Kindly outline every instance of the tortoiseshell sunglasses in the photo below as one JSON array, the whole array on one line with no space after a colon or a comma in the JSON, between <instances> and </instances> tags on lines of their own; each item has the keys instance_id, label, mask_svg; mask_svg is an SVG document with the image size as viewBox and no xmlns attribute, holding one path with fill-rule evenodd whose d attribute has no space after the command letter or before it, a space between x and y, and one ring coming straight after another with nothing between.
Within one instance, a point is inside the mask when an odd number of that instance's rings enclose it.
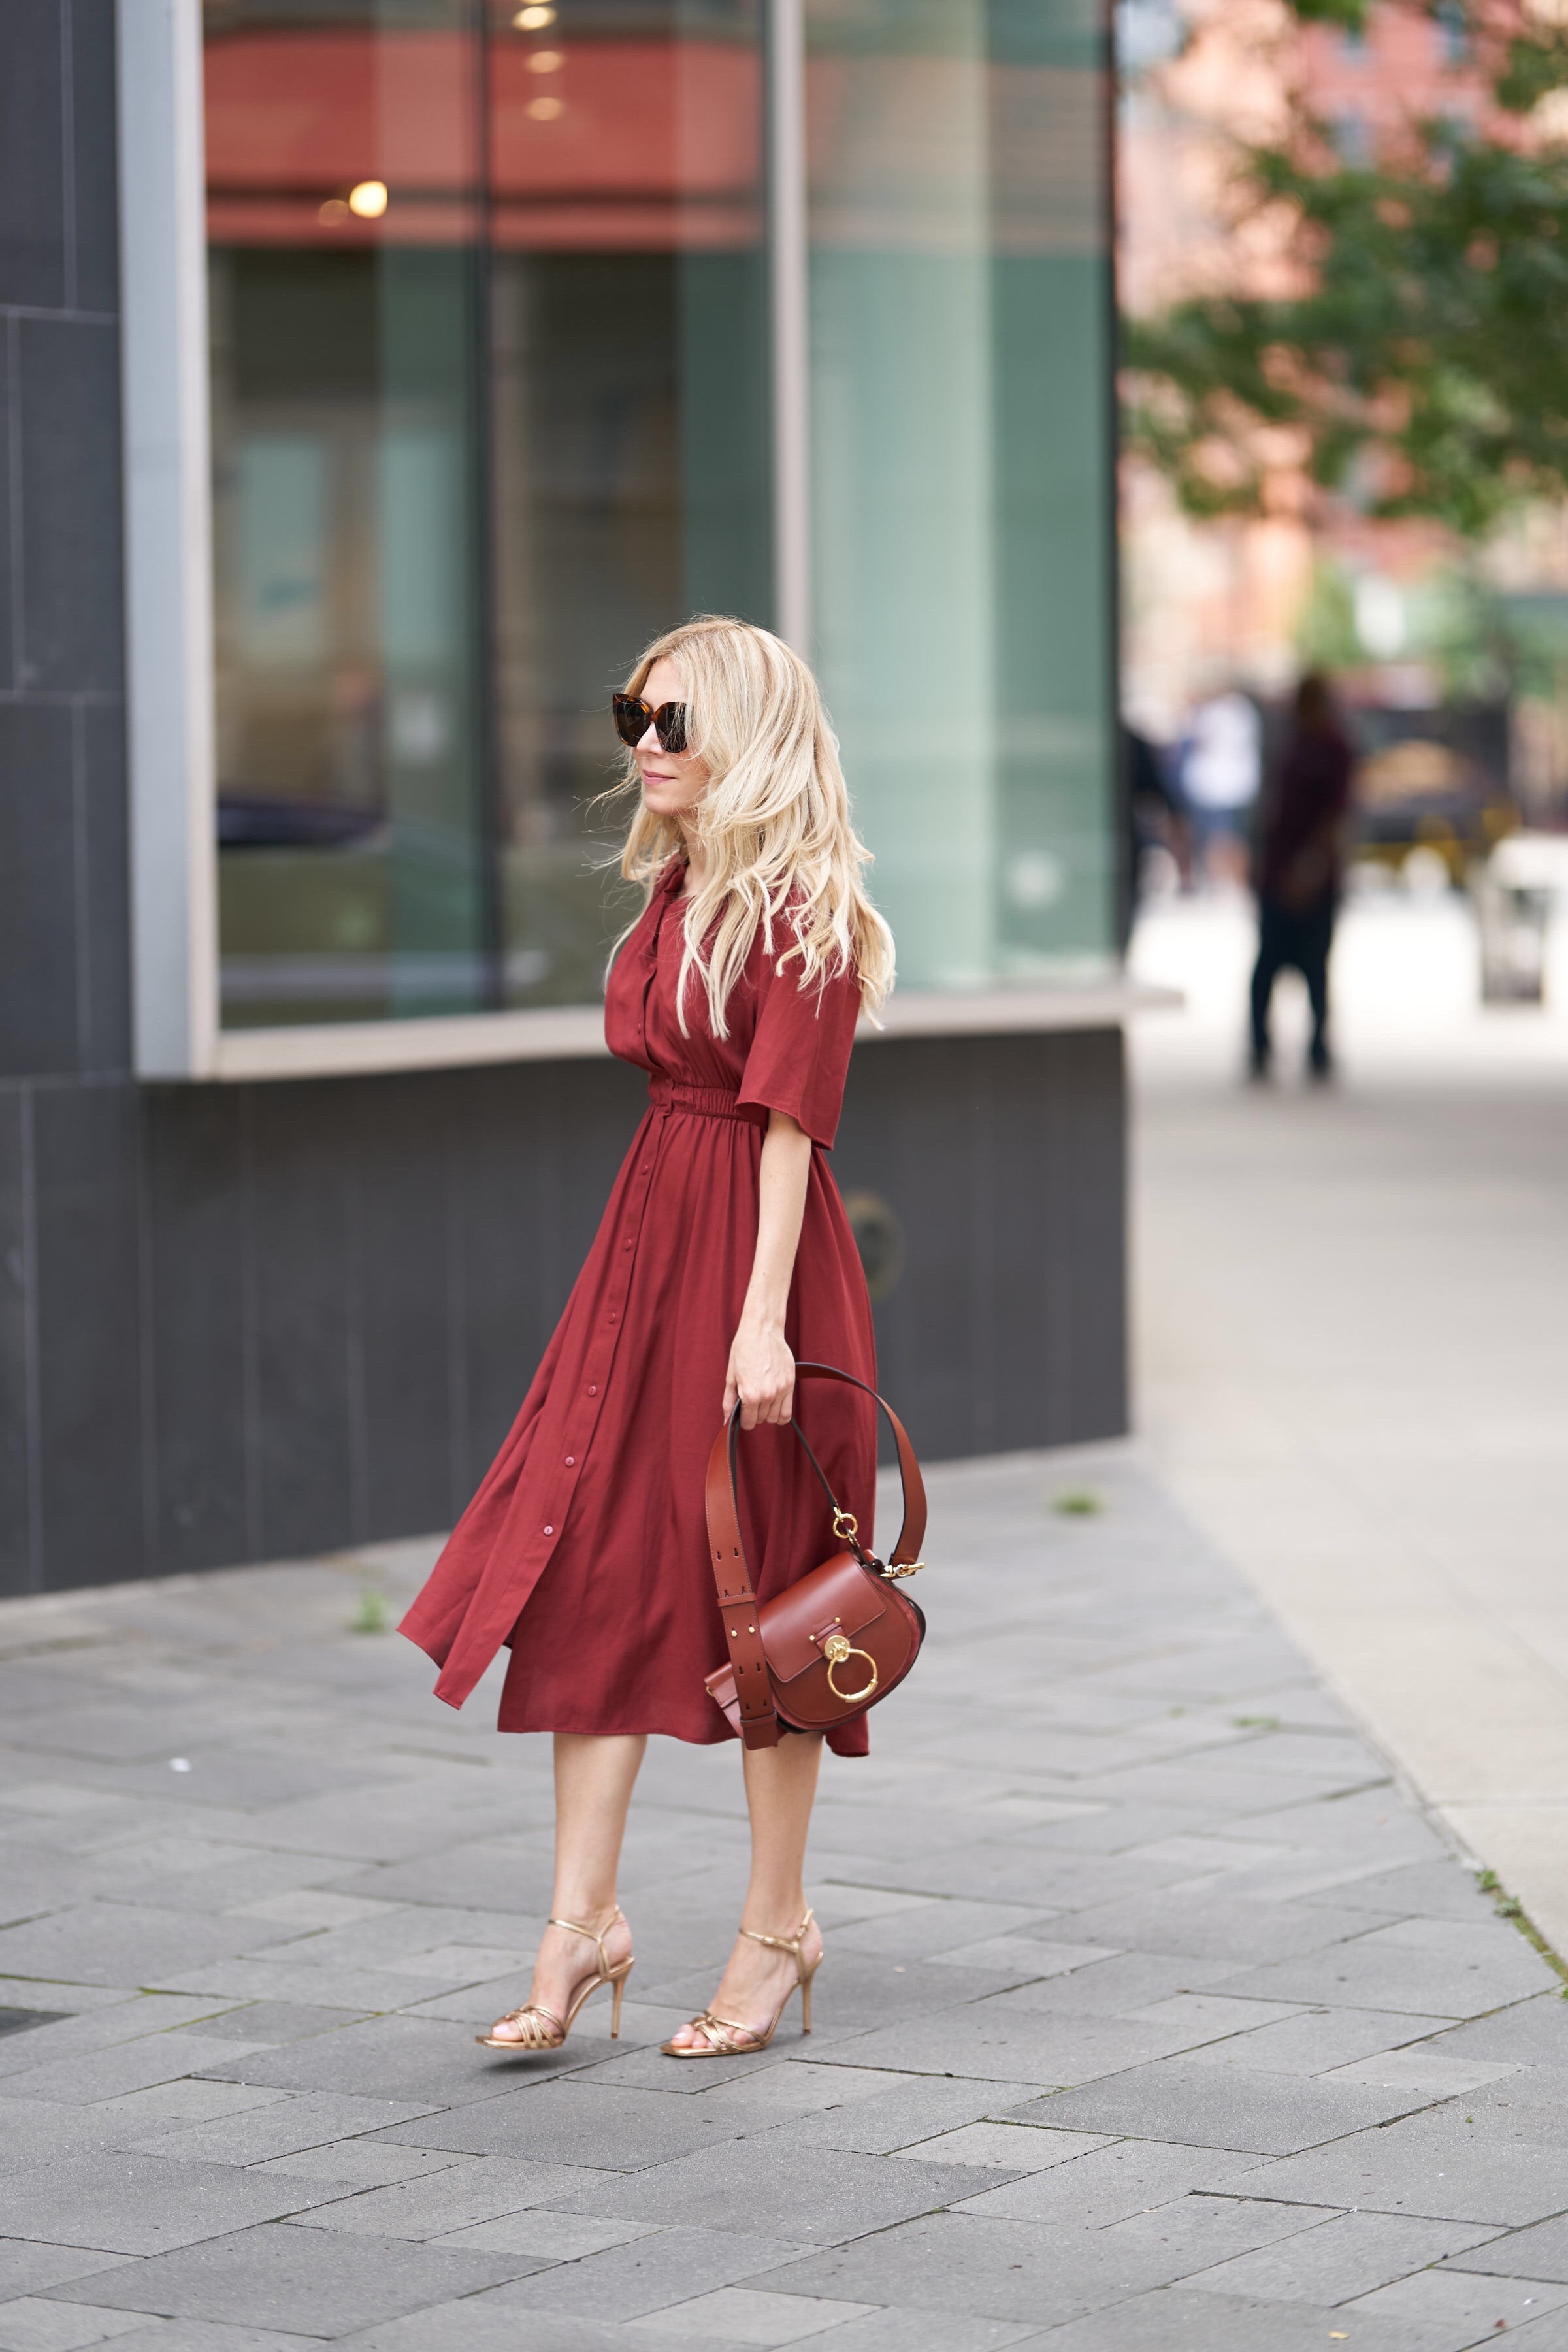
<instances>
[{"instance_id":1,"label":"tortoiseshell sunglasses","mask_svg":"<svg viewBox=\"0 0 1568 2352\"><path fill-rule=\"evenodd\" d=\"M614 719L618 735L628 747L636 748L652 725L660 748L668 754L679 755L687 750L687 706L681 702L665 703L656 710L642 698L616 692L612 698Z\"/></svg>"}]
</instances>

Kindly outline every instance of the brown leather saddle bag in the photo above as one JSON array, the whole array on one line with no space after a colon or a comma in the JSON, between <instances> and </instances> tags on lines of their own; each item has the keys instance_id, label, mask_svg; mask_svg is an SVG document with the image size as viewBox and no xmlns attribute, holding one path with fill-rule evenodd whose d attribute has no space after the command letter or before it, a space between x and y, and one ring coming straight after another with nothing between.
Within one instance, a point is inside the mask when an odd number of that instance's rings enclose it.
<instances>
[{"instance_id":1,"label":"brown leather saddle bag","mask_svg":"<svg viewBox=\"0 0 1568 2352\"><path fill-rule=\"evenodd\" d=\"M897 1586L923 1565L918 1556L926 1528L927 1503L919 1465L905 1430L891 1408L867 1384L834 1366L797 1363L796 1379L826 1379L862 1390L887 1416L896 1440L903 1494L903 1525L887 1564L860 1546L857 1519L841 1507L797 1422L792 1424L826 1494L841 1549L760 1609L753 1594L738 1518L739 1404L715 1438L707 1470L706 1507L710 1548L729 1653L728 1663L705 1679L707 1689L750 1748L777 1745L781 1723L801 1731L828 1731L861 1715L903 1681L916 1659L926 1632L923 1613Z\"/></svg>"}]
</instances>

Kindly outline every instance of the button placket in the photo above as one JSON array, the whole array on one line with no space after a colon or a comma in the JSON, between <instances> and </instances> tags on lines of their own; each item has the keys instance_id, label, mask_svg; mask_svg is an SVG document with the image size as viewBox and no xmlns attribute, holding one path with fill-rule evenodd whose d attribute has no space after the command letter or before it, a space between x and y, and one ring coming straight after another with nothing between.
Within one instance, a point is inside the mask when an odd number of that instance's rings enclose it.
<instances>
[{"instance_id":1,"label":"button placket","mask_svg":"<svg viewBox=\"0 0 1568 2352\"><path fill-rule=\"evenodd\" d=\"M654 1105L651 1147L637 1164L637 1175L626 1205L628 1224L623 1250L611 1259L612 1276L603 1299L610 1352L609 1360L594 1366L596 1376L585 1382L567 1422L563 1435L566 1449L561 1467L566 1475L558 1479L547 1503L552 1517L542 1525L540 1540L553 1545L564 1533L579 1470L584 1467L602 1409L627 1300L637 1249L667 1128L669 1105Z\"/></svg>"}]
</instances>

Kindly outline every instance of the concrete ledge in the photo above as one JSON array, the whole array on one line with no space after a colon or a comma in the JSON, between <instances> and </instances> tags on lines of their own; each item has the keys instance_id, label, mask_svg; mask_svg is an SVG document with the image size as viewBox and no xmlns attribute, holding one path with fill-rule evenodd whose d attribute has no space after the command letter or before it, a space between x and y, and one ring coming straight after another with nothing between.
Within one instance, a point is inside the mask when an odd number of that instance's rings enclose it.
<instances>
[{"instance_id":1,"label":"concrete ledge","mask_svg":"<svg viewBox=\"0 0 1568 2352\"><path fill-rule=\"evenodd\" d=\"M226 1032L218 1037L211 1076L221 1082L247 1082L481 1066L503 1063L607 1058L601 1008L595 1005L367 1023L313 1024ZM1043 1033L1116 1027L1135 1012L1179 1007L1184 999L1176 990L1122 981L1083 986L1035 984L1003 990L897 992L883 1013L880 1029L863 1020L858 1032L861 1043L897 1037Z\"/></svg>"}]
</instances>

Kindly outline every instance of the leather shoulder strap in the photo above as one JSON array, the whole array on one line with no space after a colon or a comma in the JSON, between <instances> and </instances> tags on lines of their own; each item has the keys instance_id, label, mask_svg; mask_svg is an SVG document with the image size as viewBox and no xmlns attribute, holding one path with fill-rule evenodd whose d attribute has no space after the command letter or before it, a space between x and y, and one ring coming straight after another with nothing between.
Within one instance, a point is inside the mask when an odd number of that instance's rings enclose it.
<instances>
[{"instance_id":1,"label":"leather shoulder strap","mask_svg":"<svg viewBox=\"0 0 1568 2352\"><path fill-rule=\"evenodd\" d=\"M739 1526L735 1477L740 1408L738 1404L727 1423L721 1426L710 1451L706 1475L705 1498L710 1549L721 1613L725 1626L729 1656L733 1669L743 1744L749 1748L776 1746L781 1736L762 1640L756 1602Z\"/></svg>"},{"instance_id":2,"label":"leather shoulder strap","mask_svg":"<svg viewBox=\"0 0 1568 2352\"><path fill-rule=\"evenodd\" d=\"M706 1469L705 1501L710 1556L735 1682L743 1743L751 1748L776 1745L780 1735L754 1596L739 1524L737 1476L741 1409L738 1404L716 1435ZM902 1566L917 1560L927 1524L927 1500L917 1458L901 1422L875 1391L856 1377L832 1366L802 1361L795 1366L796 1378L821 1378L855 1387L872 1398L891 1423L898 1450L904 1506L903 1523L889 1565Z\"/></svg>"}]
</instances>

